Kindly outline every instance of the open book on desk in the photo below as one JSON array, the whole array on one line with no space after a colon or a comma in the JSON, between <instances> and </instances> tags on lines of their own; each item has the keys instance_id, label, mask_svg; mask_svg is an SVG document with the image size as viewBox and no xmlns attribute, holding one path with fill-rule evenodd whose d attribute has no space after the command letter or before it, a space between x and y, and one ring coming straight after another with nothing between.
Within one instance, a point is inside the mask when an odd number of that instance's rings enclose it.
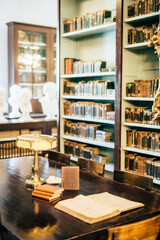
<instances>
[{"instance_id":1,"label":"open book on desk","mask_svg":"<svg viewBox=\"0 0 160 240\"><path fill-rule=\"evenodd\" d=\"M55 205L55 209L56 208L77 218L82 220L83 221L88 223L91 224L110 218L120 214L122 212L138 208L144 206L144 204L137 202L131 201L111 194L107 192L104 192L104 193L89 195L88 196L80 195L74 198L61 201Z\"/></svg>"}]
</instances>

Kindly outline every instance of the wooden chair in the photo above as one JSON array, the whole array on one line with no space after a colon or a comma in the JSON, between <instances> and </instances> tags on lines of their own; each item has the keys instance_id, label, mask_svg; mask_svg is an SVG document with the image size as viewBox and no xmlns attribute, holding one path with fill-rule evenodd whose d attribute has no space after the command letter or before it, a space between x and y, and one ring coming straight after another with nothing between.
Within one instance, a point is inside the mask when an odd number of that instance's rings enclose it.
<instances>
[{"instance_id":1,"label":"wooden chair","mask_svg":"<svg viewBox=\"0 0 160 240\"><path fill-rule=\"evenodd\" d=\"M104 171L105 165L101 163L91 160L84 158L79 157L78 160L78 167L79 165L80 169L85 170L89 172L92 172L102 176L104 176Z\"/></svg>"},{"instance_id":2,"label":"wooden chair","mask_svg":"<svg viewBox=\"0 0 160 240\"><path fill-rule=\"evenodd\" d=\"M159 215L148 219L137 222L124 225L120 226L113 227L108 229L108 240L150 240L154 240L159 239L160 223L160 215Z\"/></svg>"},{"instance_id":3,"label":"wooden chair","mask_svg":"<svg viewBox=\"0 0 160 240\"><path fill-rule=\"evenodd\" d=\"M54 151L53 152L52 150L47 152L48 154L48 159L53 160L55 160L57 162L62 163L66 165L70 165L70 156L66 154Z\"/></svg>"},{"instance_id":4,"label":"wooden chair","mask_svg":"<svg viewBox=\"0 0 160 240\"><path fill-rule=\"evenodd\" d=\"M117 181L130 184L130 185L134 185L145 189L150 191L152 190L153 182L153 178L149 177L136 174L124 171L114 170L114 180Z\"/></svg>"}]
</instances>

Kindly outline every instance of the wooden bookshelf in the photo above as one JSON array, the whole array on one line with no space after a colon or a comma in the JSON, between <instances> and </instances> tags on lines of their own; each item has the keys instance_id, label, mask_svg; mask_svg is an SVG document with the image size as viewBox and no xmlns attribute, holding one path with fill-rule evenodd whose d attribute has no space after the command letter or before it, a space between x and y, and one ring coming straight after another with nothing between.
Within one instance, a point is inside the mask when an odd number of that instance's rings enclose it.
<instances>
[{"instance_id":1,"label":"wooden bookshelf","mask_svg":"<svg viewBox=\"0 0 160 240\"><path fill-rule=\"evenodd\" d=\"M71 116L63 115L62 118L69 120L83 121L90 122L101 123L114 125L115 123L115 121L113 120L100 119L88 118L84 118L77 116Z\"/></svg>"},{"instance_id":2,"label":"wooden bookshelf","mask_svg":"<svg viewBox=\"0 0 160 240\"><path fill-rule=\"evenodd\" d=\"M160 12L155 12L151 13L139 16L128 18L127 18L123 21L126 23L133 24L137 23L136 24L141 22L154 20L156 20L154 19L159 20Z\"/></svg>"},{"instance_id":3,"label":"wooden bookshelf","mask_svg":"<svg viewBox=\"0 0 160 240\"><path fill-rule=\"evenodd\" d=\"M75 141L85 143L92 145L93 145L106 148L114 149L114 142L106 142L95 140L84 138L77 137L73 136L66 135L62 135L62 139L63 138L67 140Z\"/></svg>"},{"instance_id":4,"label":"wooden bookshelf","mask_svg":"<svg viewBox=\"0 0 160 240\"><path fill-rule=\"evenodd\" d=\"M95 96L82 96L74 95L76 96L70 95L62 95L62 98L65 99L71 99L86 100L93 100L100 101L98 100L102 101L106 101L106 100L110 101L114 101L115 100L115 96L107 96L103 97Z\"/></svg>"},{"instance_id":5,"label":"wooden bookshelf","mask_svg":"<svg viewBox=\"0 0 160 240\"><path fill-rule=\"evenodd\" d=\"M121 129L121 170L125 170L125 153L135 153L139 155L145 156L156 157L160 157L160 152L154 151L146 150L142 148L131 147L127 146L127 136L126 131L130 129L152 132L156 132L160 129L159 125L128 122L125 121L125 108L131 108L145 107L151 110L154 101L154 97L127 97L126 94L126 84L129 83L134 82L134 80L142 79L154 79L159 77L159 59L155 53L153 48L148 47L149 42L137 43L128 45L128 30L135 27L142 26L146 26L151 23L159 23L159 18L160 12L156 12L144 15L128 18L127 10L128 6L132 4L132 1L128 0L123 1L123 42L122 75L122 96L125 96L122 98L121 111L121 120L122 124ZM159 180L155 179L154 183L160 183Z\"/></svg>"},{"instance_id":6,"label":"wooden bookshelf","mask_svg":"<svg viewBox=\"0 0 160 240\"><path fill-rule=\"evenodd\" d=\"M105 129L110 130L114 132L115 121L109 120L96 119L86 118L75 116L64 116L63 107L63 103L66 101L89 101L103 103L111 103L115 106L115 96L81 96L65 95L63 89L63 84L65 79L77 82L82 81L89 81L93 80L95 81L100 79L105 81L109 80L114 81L118 88L119 81L116 81L116 74L119 74L119 68L117 73L116 65L116 61L121 57L116 58L116 35L117 23L114 22L72 32L66 33L63 32L63 20L72 18L76 16L81 16L86 15L87 11L92 12L96 12L97 10L110 9L112 12L112 17L116 16L116 0L110 1L101 0L98 2L94 0L92 2L85 0L77 0L79 1L71 0L60 0L60 26L61 26L59 35L60 39L60 51L61 55L59 55L61 69L59 74L60 78L59 86L60 90L60 128L59 126L60 134L60 151L64 152L64 141L67 140L76 141L89 144L90 145L98 146L100 149L100 155L103 151L103 155L107 155L109 150L109 157L113 168L114 162L114 143L98 142L100 141L78 138L73 136L69 136L64 134L64 120L77 121L83 121L87 123L96 123L101 124ZM116 71L100 72L80 74L64 74L64 58L76 58L89 61L98 59L102 59L107 61L107 69L116 69ZM117 108L114 106L115 112ZM117 113L117 115L121 113Z\"/></svg>"},{"instance_id":7,"label":"wooden bookshelf","mask_svg":"<svg viewBox=\"0 0 160 240\"><path fill-rule=\"evenodd\" d=\"M116 23L114 22L112 23L107 23L102 25L89 28L76 31L62 34L62 37L67 38L73 38L77 39L92 35L98 35L96 34L106 33L107 31L111 32L109 31L115 31L116 29Z\"/></svg>"},{"instance_id":8,"label":"wooden bookshelf","mask_svg":"<svg viewBox=\"0 0 160 240\"><path fill-rule=\"evenodd\" d=\"M111 76L115 76L115 71L111 72L106 72L92 73L78 74L63 74L62 73L61 78L67 79L76 78L80 78L95 77L100 77Z\"/></svg>"},{"instance_id":9,"label":"wooden bookshelf","mask_svg":"<svg viewBox=\"0 0 160 240\"><path fill-rule=\"evenodd\" d=\"M133 127L151 129L158 129L159 130L160 129L160 125L151 124L147 124L137 123L124 122L123 125L127 127Z\"/></svg>"}]
</instances>

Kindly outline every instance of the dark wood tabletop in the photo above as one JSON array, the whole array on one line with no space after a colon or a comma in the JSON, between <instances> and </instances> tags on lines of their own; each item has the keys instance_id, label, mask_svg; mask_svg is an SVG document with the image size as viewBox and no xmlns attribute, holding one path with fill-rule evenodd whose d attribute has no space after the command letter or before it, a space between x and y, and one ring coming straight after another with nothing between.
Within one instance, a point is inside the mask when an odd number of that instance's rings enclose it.
<instances>
[{"instance_id":1,"label":"dark wood tabletop","mask_svg":"<svg viewBox=\"0 0 160 240\"><path fill-rule=\"evenodd\" d=\"M83 238L87 233L87 236L96 235L95 231L104 231L107 227L128 222L146 218L158 211L160 208L160 194L158 193L146 191L136 187L114 181L91 173L87 173L83 171L80 172L80 191L64 191L64 199L67 198L73 197L80 193L85 195L107 191L110 193L132 200L138 201L144 203L145 207L140 209L134 210L95 224L90 225L65 213L55 209L53 205L46 201L37 199L32 197L32 191L25 187L25 183L26 175L33 173L31 171L32 167L33 157L22 157L20 158L13 158L0 160L0 209L2 220L2 224L19 239L32 240L32 239L43 240L47 240L54 239L58 240L67 239L92 239L89 237ZM55 162L41 157L40 160L40 171L39 175L45 179L46 179L51 175L55 175ZM61 177L61 167L57 165L56 172L57 176Z\"/></svg>"}]
</instances>

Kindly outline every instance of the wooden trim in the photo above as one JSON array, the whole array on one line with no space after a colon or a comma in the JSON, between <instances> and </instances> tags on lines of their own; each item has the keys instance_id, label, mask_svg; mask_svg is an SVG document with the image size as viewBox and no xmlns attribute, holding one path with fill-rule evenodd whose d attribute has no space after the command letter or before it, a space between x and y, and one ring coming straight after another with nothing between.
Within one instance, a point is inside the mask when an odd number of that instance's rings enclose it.
<instances>
[{"instance_id":1,"label":"wooden trim","mask_svg":"<svg viewBox=\"0 0 160 240\"><path fill-rule=\"evenodd\" d=\"M38 25L25 23L15 22L14 21L12 22L5 23L9 26L11 26L17 24L15 25L20 25L20 27L24 26L29 27L38 27L48 29L46 28L51 29L55 29L56 31L56 27L51 27L47 26L47 27L42 25Z\"/></svg>"},{"instance_id":2,"label":"wooden trim","mask_svg":"<svg viewBox=\"0 0 160 240\"><path fill-rule=\"evenodd\" d=\"M122 76L122 53L123 33L123 0L117 0L116 3L116 80L115 97L116 95L115 102L115 117L116 115L115 122L115 142L114 161L114 165L115 169L120 169L121 153L120 155L121 139L121 100Z\"/></svg>"}]
</instances>

